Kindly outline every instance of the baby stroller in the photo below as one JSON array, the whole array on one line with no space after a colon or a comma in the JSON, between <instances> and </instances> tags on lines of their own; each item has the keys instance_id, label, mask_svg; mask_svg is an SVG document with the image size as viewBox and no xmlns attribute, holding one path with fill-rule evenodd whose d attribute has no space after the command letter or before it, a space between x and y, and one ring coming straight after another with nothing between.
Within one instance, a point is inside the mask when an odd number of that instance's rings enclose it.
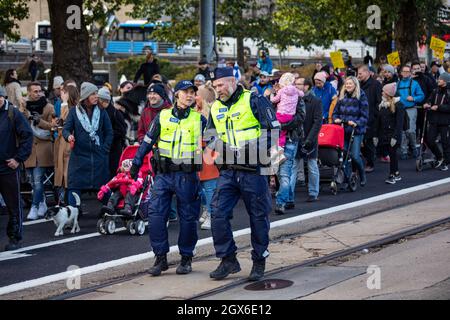
<instances>
[{"instance_id":1,"label":"baby stroller","mask_svg":"<svg viewBox=\"0 0 450 320\"><path fill-rule=\"evenodd\" d=\"M151 157L151 152L145 156L143 164L140 170L140 172L144 180L141 188L137 191L136 196L137 200L132 209L132 215L126 215L121 212L125 205L125 200L122 198L115 207L113 211L110 210L104 206L101 210L101 218L98 220L97 227L98 232L102 234L111 235L115 233L117 222L121 221L131 235L144 235L146 227L145 222L147 218L143 212L141 205L147 194L149 188L153 183L153 173L150 161ZM120 164L127 159L133 159L139 147L140 146L129 146L124 149L119 162ZM107 198L111 197L111 192L110 194ZM104 201L108 199L103 199Z\"/></svg>"},{"instance_id":2,"label":"baby stroller","mask_svg":"<svg viewBox=\"0 0 450 320\"><path fill-rule=\"evenodd\" d=\"M338 185L343 185L346 181L344 170L344 165L349 159L349 166L351 163L350 152L344 152L344 130L343 126L332 124L323 124L318 139L318 158L320 174L320 183L330 183L330 189L333 195L338 194ZM356 174L352 172L348 182L348 186L352 192L357 191L357 179ZM348 149L350 150L354 140L354 130L353 128L351 135Z\"/></svg>"},{"instance_id":3,"label":"baby stroller","mask_svg":"<svg viewBox=\"0 0 450 320\"><path fill-rule=\"evenodd\" d=\"M421 172L424 168L425 166L429 166L432 168L436 167L435 166L436 160L430 149L426 146L424 137L427 129L427 118L428 110L425 110L424 115L423 130L421 131L420 142L419 153L416 159L416 170L417 172Z\"/></svg>"}]
</instances>

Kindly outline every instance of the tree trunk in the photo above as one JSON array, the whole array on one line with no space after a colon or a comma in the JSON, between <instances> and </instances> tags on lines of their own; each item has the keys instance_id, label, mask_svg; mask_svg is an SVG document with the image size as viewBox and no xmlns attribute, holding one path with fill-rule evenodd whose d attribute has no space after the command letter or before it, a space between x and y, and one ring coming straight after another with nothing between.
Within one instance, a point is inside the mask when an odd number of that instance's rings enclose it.
<instances>
[{"instance_id":1,"label":"tree trunk","mask_svg":"<svg viewBox=\"0 0 450 320\"><path fill-rule=\"evenodd\" d=\"M237 60L238 64L240 67L244 67L245 62L244 55L244 40L243 36L239 34L236 39L237 47Z\"/></svg>"},{"instance_id":2,"label":"tree trunk","mask_svg":"<svg viewBox=\"0 0 450 320\"><path fill-rule=\"evenodd\" d=\"M396 48L399 52L400 57L400 61L402 65L410 61L418 60L417 36L419 16L415 0L400 1L400 7L398 15L398 19L395 23L395 38Z\"/></svg>"},{"instance_id":3,"label":"tree trunk","mask_svg":"<svg viewBox=\"0 0 450 320\"><path fill-rule=\"evenodd\" d=\"M377 39L376 46L376 58L375 60L378 64L380 61L380 57L382 56L386 57L390 52L391 54L392 33L390 30L386 35L387 36L380 37Z\"/></svg>"},{"instance_id":4,"label":"tree trunk","mask_svg":"<svg viewBox=\"0 0 450 320\"><path fill-rule=\"evenodd\" d=\"M76 81L79 85L84 81L90 81L92 77L92 71L93 69L90 57L89 44L89 36L87 31L82 8L83 0L48 0L48 4L50 17L53 48L53 59L52 74L51 81L55 75L62 76L65 80L72 79ZM81 28L72 28L71 22L75 21L73 12L67 13L67 8L74 5L80 8L79 12L81 13L78 21L81 21Z\"/></svg>"}]
</instances>

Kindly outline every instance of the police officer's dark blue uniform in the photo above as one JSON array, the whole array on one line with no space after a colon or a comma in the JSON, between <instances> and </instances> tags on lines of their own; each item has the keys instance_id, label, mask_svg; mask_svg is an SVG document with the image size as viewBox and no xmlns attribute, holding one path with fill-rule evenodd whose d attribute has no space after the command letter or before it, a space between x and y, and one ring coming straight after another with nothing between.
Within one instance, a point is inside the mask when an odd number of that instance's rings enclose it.
<instances>
[{"instance_id":1,"label":"police officer's dark blue uniform","mask_svg":"<svg viewBox=\"0 0 450 320\"><path fill-rule=\"evenodd\" d=\"M248 92L234 82L232 68L217 68L213 84L220 98L212 106L207 128L209 135L211 129L217 132L217 138L224 142L225 150L234 150L236 157L233 161L224 158L224 165L218 164L221 170L216 190L212 202L212 233L217 257L222 259L218 268L210 274L211 278L222 279L230 274L240 271L240 265L236 258L236 247L233 237L230 222L235 206L241 195L243 199L250 218L253 267L249 279L254 281L263 278L265 267L265 260L268 255L269 233L270 224L269 217L272 205L267 176L262 175L263 166L258 156L256 163L251 163L251 154L261 154L259 149L264 147L266 156L270 147L270 131L279 130L279 125L271 103L263 96ZM218 152L224 154L217 147L217 142L214 146ZM240 161L242 156L246 159L244 163ZM253 140L258 140L256 144L249 142ZM230 97L230 88L234 90Z\"/></svg>"},{"instance_id":2,"label":"police officer's dark blue uniform","mask_svg":"<svg viewBox=\"0 0 450 320\"><path fill-rule=\"evenodd\" d=\"M186 274L192 271L191 262L194 249L198 239L197 230L198 219L200 210L199 187L199 180L197 172L201 170L201 137L206 124L206 119L191 108L191 104L195 103L195 92L197 88L189 81L180 81L175 88L175 94L179 99L172 109L163 110L153 121L133 161L131 172L132 176L136 176L145 155L150 152L154 144L159 144L156 151L160 155L155 157L157 162L157 174L149 195L148 203L149 233L151 245L156 257L155 265L148 272L156 277L168 268L166 255L169 251L167 224L172 196L176 194L178 211L180 218L180 231L178 241L179 251L182 256L182 260L176 271L179 274Z\"/></svg>"}]
</instances>

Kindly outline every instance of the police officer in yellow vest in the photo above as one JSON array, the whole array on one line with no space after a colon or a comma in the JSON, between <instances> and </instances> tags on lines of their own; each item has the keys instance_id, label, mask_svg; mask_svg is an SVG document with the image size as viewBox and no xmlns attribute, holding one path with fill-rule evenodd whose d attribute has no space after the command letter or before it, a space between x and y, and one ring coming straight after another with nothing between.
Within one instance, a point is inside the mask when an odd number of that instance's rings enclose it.
<instances>
[{"instance_id":1,"label":"police officer in yellow vest","mask_svg":"<svg viewBox=\"0 0 450 320\"><path fill-rule=\"evenodd\" d=\"M212 202L212 233L217 257L222 259L217 269L209 274L212 279L222 279L241 270L236 255L237 248L234 241L230 221L233 215L233 210L241 195L250 218L253 267L248 280L255 281L264 277L265 261L269 254L268 250L270 221L269 220L272 204L268 183L268 179L264 172L265 166L271 164L268 155L271 144L271 136L279 133L280 126L271 103L263 96L248 91L238 84L233 74L233 68L217 68L214 72L213 86L218 94L218 100L212 105L205 138L211 135L213 140L207 144L221 154L221 163L217 163L221 171L216 190Z\"/></svg>"},{"instance_id":2,"label":"police officer in yellow vest","mask_svg":"<svg viewBox=\"0 0 450 320\"><path fill-rule=\"evenodd\" d=\"M133 161L131 172L132 177L136 178L145 155L151 151L155 143L158 147L154 149L154 157L156 161L157 173L149 195L148 202L149 235L152 248L156 258L155 264L148 272L154 276L158 276L168 269L167 259L166 255L169 251L167 224L172 196L176 195L180 226L178 244L180 253L182 257L180 264L176 270L177 274L186 274L192 271L191 263L194 249L198 239L197 229L200 207L199 190L200 186L197 172L201 170L202 158L201 151L202 133L206 125L206 120L201 114L194 111L192 107L195 103L195 96L197 89L190 81L185 80L178 83L175 88L176 102L174 108L162 110L153 121Z\"/></svg>"}]
</instances>

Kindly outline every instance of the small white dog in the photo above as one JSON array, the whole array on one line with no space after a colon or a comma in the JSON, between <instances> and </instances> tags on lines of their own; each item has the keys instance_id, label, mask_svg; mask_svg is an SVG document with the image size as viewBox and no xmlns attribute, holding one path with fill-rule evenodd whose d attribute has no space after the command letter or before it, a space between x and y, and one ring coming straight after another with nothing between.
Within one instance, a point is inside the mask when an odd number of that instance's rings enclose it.
<instances>
[{"instance_id":1,"label":"small white dog","mask_svg":"<svg viewBox=\"0 0 450 320\"><path fill-rule=\"evenodd\" d=\"M64 227L72 227L71 232L73 234L79 232L80 228L78 222L78 217L81 212L81 201L79 197L76 193L72 193L76 200L76 207L68 206L61 206L57 205L48 209L45 218L46 220L52 219L57 227L57 229L54 235L56 236L60 236L64 235Z\"/></svg>"}]
</instances>

